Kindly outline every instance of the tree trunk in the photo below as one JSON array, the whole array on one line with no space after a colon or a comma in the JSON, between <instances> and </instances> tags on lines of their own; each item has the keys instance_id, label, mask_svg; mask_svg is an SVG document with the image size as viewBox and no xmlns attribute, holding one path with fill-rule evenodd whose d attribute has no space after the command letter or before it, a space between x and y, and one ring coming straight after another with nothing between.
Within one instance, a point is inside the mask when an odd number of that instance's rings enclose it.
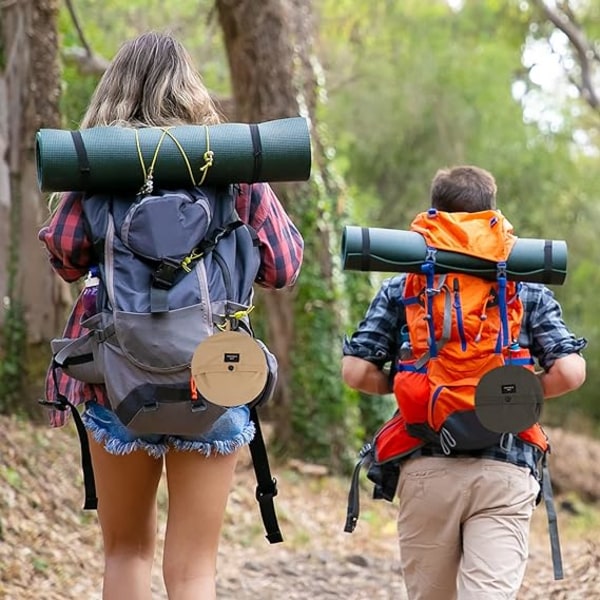
<instances>
[{"instance_id":1,"label":"tree trunk","mask_svg":"<svg viewBox=\"0 0 600 600\"><path fill-rule=\"evenodd\" d=\"M4 412L19 412L39 416L36 399L40 397L43 376L49 359L49 345L45 342L58 333L64 318L64 305L59 301L68 297L68 288L53 273L37 238L37 232L48 215L46 203L38 187L35 157L35 133L41 127L60 127L59 108L60 78L58 59L57 21L59 0L22 0L0 2L0 106L7 108L4 115L0 109L0 149L6 148L0 155L0 204L3 244L0 248L0 289L2 295L2 362L0 366L0 409Z\"/></svg>"},{"instance_id":2,"label":"tree trunk","mask_svg":"<svg viewBox=\"0 0 600 600\"><path fill-rule=\"evenodd\" d=\"M6 80L0 69L0 301L7 297L7 286L6 267L8 263L10 206L10 195L9 174L8 165L6 159L9 145L8 138L8 100L6 84ZM4 309L0 309L0 329L2 328L5 313Z\"/></svg>"},{"instance_id":3,"label":"tree trunk","mask_svg":"<svg viewBox=\"0 0 600 600\"><path fill-rule=\"evenodd\" d=\"M306 451L307 446L314 450L313 440L295 426L299 419L298 410L305 421L327 406L342 403L344 394L339 379L339 326L333 291L333 264L331 252L331 200L328 196L326 162L316 127L315 109L318 85L312 46L314 24L311 3L303 0L217 0L216 4L227 51L236 108L235 119L242 122L255 122L301 115L309 119L313 149L312 179L324 184L318 187L312 183L289 183L273 186L284 206L305 237L305 265L298 284L291 290L259 293L259 301L265 304L258 314L268 317L268 342L280 362L279 384L270 411L279 440L284 441L289 451ZM327 439L329 432L322 436L322 450L335 453L336 444ZM325 293L312 295L313 275ZM336 422L329 429L343 437L341 422ZM304 380L298 374L302 369ZM306 271L310 263L312 272Z\"/></svg>"},{"instance_id":4,"label":"tree trunk","mask_svg":"<svg viewBox=\"0 0 600 600\"><path fill-rule=\"evenodd\" d=\"M314 102L316 87L310 62L312 22L310 2L298 0L217 0L216 4L225 41L236 108L235 119L242 122L257 122L301 115L311 118L309 123L314 124ZM290 440L293 434L292 400L300 402L299 398L293 398L293 367L304 351L295 344L297 289L259 293L259 301L263 306L259 313L268 316L267 342L279 360L279 380L274 399L269 409L279 439ZM300 215L310 195L310 188L308 183L287 183L273 186L282 203L295 222L300 225L295 216ZM327 256L325 265L331 260Z\"/></svg>"},{"instance_id":5,"label":"tree trunk","mask_svg":"<svg viewBox=\"0 0 600 600\"><path fill-rule=\"evenodd\" d=\"M256 122L299 115L297 80L294 81L294 60L297 50L293 47L299 32L292 29L289 11L293 9L293 4L276 0L265 0L259 3L248 0L217 0L217 6L228 56L235 103L235 120L243 122ZM264 305L262 313L268 317L268 341L279 362L279 376L277 389L271 412L284 439L289 438L291 425L290 412L291 400L291 354L294 338L294 328L293 291L259 292L259 299ZM292 215L295 211L290 209L291 202L299 199L306 184L296 183L274 187L281 201ZM303 23L295 23L299 29L303 27Z\"/></svg>"},{"instance_id":6,"label":"tree trunk","mask_svg":"<svg viewBox=\"0 0 600 600\"><path fill-rule=\"evenodd\" d=\"M0 108L0 152L4 145L8 151L0 154L0 207L2 228L13 222L19 231L2 231L3 246L0 250L0 290L4 299L9 292L13 299L22 303L29 341L35 343L47 340L56 333L64 315L64 306L59 305L65 294L64 288L51 272L47 259L37 239L37 231L48 216L46 200L39 191L35 160L35 132L42 127L60 127L59 99L60 91L60 74L58 60L57 20L59 0L32 0L19 2L5 2L0 5L0 36L2 52L0 75L0 96L5 93L5 102L0 102L0 106L6 106L10 119L5 119ZM11 260L6 242L12 238L17 244ZM8 289L12 267L15 271L12 290ZM12 219L7 218L9 211L13 211Z\"/></svg>"}]
</instances>

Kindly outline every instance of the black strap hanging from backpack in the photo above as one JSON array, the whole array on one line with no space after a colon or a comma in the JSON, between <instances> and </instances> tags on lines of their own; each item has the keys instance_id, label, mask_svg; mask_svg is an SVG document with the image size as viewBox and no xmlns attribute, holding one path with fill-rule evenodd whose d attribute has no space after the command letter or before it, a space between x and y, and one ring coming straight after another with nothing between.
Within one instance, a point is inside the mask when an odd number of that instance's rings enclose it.
<instances>
[{"instance_id":1,"label":"black strap hanging from backpack","mask_svg":"<svg viewBox=\"0 0 600 600\"><path fill-rule=\"evenodd\" d=\"M272 477L269 464L268 457L256 407L254 405L250 410L251 418L255 424L256 432L254 437L249 446L253 462L254 469L257 482L256 495L266 533L267 540L271 543L278 543L284 541L280 531L274 506L274 498L278 492L276 479Z\"/></svg>"},{"instance_id":2,"label":"black strap hanging from backpack","mask_svg":"<svg viewBox=\"0 0 600 600\"><path fill-rule=\"evenodd\" d=\"M563 580L564 574L558 528L556 508L555 507L549 468L548 461L548 453L544 453L542 461L542 474L540 483L541 489L541 496L544 501L547 515L548 525L548 530L550 541L553 570L555 580Z\"/></svg>"},{"instance_id":3,"label":"black strap hanging from backpack","mask_svg":"<svg viewBox=\"0 0 600 600\"><path fill-rule=\"evenodd\" d=\"M175 283L180 273L191 272L191 268L188 267L187 271L183 269L180 262L170 259L163 258L154 271L150 291L150 311L155 314L163 312L168 312L169 308L168 293ZM213 250L221 239L227 236L239 227L245 224L237 217L237 212L235 218L224 226L214 230L210 236L202 241L197 247L193 249L194 257L193 262L197 261Z\"/></svg>"},{"instance_id":4,"label":"black strap hanging from backpack","mask_svg":"<svg viewBox=\"0 0 600 600\"><path fill-rule=\"evenodd\" d=\"M59 390L56 371L61 365L54 361L51 368L56 392L56 399L54 402L43 400L38 401L41 405L50 407L61 411L70 410L77 430L81 448L81 463L83 475L83 480L85 493L84 510L93 510L97 509L97 497L89 443L85 426L76 406L71 403Z\"/></svg>"}]
</instances>

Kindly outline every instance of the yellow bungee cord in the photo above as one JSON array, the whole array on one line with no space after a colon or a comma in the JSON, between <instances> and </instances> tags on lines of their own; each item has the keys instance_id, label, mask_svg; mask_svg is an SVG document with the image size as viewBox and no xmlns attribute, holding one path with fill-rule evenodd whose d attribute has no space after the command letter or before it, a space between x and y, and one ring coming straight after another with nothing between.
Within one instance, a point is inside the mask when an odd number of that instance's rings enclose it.
<instances>
[{"instance_id":1,"label":"yellow bungee cord","mask_svg":"<svg viewBox=\"0 0 600 600\"><path fill-rule=\"evenodd\" d=\"M138 193L140 195L146 195L152 193L154 185L153 178L154 169L160 148L165 137L168 133L168 128L162 128L162 134L156 146L150 166L147 171L144 161L143 155L141 149L138 130L134 129L135 134L136 146L140 163L144 177L144 182Z\"/></svg>"},{"instance_id":2,"label":"yellow bungee cord","mask_svg":"<svg viewBox=\"0 0 600 600\"><path fill-rule=\"evenodd\" d=\"M237 322L247 316L253 311L255 307L254 305L250 305L247 309L242 309L229 314L219 315L221 322L216 324L217 329L221 331L226 331L237 328Z\"/></svg>"},{"instance_id":3,"label":"yellow bungee cord","mask_svg":"<svg viewBox=\"0 0 600 600\"><path fill-rule=\"evenodd\" d=\"M213 166L214 160L214 153L210 148L210 139L208 126L204 126L206 142L206 150L203 154L204 163L199 169L202 174L200 180L196 183L190 161L188 156L181 144L174 134L170 131L171 127L161 127L162 134L154 151L150 167L146 169L141 148L138 129L134 129L137 151L144 178L144 182L137 194L144 196L152 193L154 185L153 178L154 169L159 151L166 136L169 136L180 152L189 174L191 182L194 187L202 185L205 179L209 169ZM194 261L200 259L204 254L193 251L181 261L181 266L185 272L191 272L190 264Z\"/></svg>"},{"instance_id":4,"label":"yellow bungee cord","mask_svg":"<svg viewBox=\"0 0 600 600\"><path fill-rule=\"evenodd\" d=\"M141 148L138 129L134 129L137 152L144 178L144 182L138 193L142 195L146 195L152 193L154 184L153 179L154 170L158 154L165 137L169 136L180 152L186 166L193 187L203 185L206 178L208 171L214 164L214 153L210 148L210 138L208 126L204 126L206 142L206 150L203 154L204 163L200 168L201 176L200 180L196 182L190 162L189 158L181 144L174 134L170 131L170 127L161 127L162 134L154 151L153 157L149 168L146 169Z\"/></svg>"},{"instance_id":5,"label":"yellow bungee cord","mask_svg":"<svg viewBox=\"0 0 600 600\"><path fill-rule=\"evenodd\" d=\"M181 144L174 134L167 130L166 132L177 147L181 154L189 174L191 182L193 186L199 186L203 184L209 169L213 166L214 160L214 153L210 148L210 139L208 126L204 126L206 142L206 150L203 154L204 163L199 169L202 174L200 181L196 182L190 162L189 158Z\"/></svg>"}]
</instances>

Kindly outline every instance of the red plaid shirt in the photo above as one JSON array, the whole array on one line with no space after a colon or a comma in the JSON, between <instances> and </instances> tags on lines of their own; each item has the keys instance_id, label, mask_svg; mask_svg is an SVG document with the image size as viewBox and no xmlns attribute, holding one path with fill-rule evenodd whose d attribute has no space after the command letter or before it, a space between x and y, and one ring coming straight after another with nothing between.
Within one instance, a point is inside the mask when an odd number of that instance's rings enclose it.
<instances>
[{"instance_id":1,"label":"red plaid shirt","mask_svg":"<svg viewBox=\"0 0 600 600\"><path fill-rule=\"evenodd\" d=\"M240 219L254 228L260 241L261 266L255 281L263 287L278 289L294 284L299 274L303 256L303 238L286 213L281 204L268 184L239 184L236 202L236 208ZM86 234L82 210L81 194L70 193L64 195L48 226L41 229L38 237L49 250L51 266L66 282L74 282L86 275L94 260L91 242ZM88 384L69 377L59 369L56 373L58 389L72 404L77 405L93 399L106 404L105 386ZM76 338L86 331L80 323L84 311L80 294L74 305L63 333L63 337ZM67 420L68 411L49 409L50 423L55 427L64 425ZM46 397L50 402L55 400L57 391L50 368L46 380Z\"/></svg>"}]
</instances>

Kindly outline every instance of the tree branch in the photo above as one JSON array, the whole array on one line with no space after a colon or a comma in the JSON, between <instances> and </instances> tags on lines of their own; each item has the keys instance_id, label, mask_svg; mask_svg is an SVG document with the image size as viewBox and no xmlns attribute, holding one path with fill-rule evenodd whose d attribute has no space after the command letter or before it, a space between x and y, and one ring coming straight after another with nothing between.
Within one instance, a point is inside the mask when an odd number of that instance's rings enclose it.
<instances>
[{"instance_id":1,"label":"tree branch","mask_svg":"<svg viewBox=\"0 0 600 600\"><path fill-rule=\"evenodd\" d=\"M63 55L67 61L75 62L84 74L96 74L101 75L106 69L109 63L106 59L95 54L87 41L74 7L72 0L64 0L82 47L78 48L76 47L63 50Z\"/></svg>"},{"instance_id":2,"label":"tree branch","mask_svg":"<svg viewBox=\"0 0 600 600\"><path fill-rule=\"evenodd\" d=\"M93 53L85 37L74 7L72 0L65 0L66 5L70 16L74 26L77 32L81 44L89 56Z\"/></svg>"},{"instance_id":3,"label":"tree branch","mask_svg":"<svg viewBox=\"0 0 600 600\"><path fill-rule=\"evenodd\" d=\"M84 48L78 47L71 47L62 49L62 54L66 62L76 64L80 72L84 74L102 75L110 63L104 58L94 54L89 54Z\"/></svg>"},{"instance_id":4,"label":"tree branch","mask_svg":"<svg viewBox=\"0 0 600 600\"><path fill-rule=\"evenodd\" d=\"M593 79L594 61L598 61L597 52L575 20L568 3L559 5L561 12L547 5L546 0L536 0L536 4L540 7L546 17L554 26L565 34L574 50L581 70L581 79L577 86L586 102L595 110L600 109L600 98L594 87Z\"/></svg>"}]
</instances>

